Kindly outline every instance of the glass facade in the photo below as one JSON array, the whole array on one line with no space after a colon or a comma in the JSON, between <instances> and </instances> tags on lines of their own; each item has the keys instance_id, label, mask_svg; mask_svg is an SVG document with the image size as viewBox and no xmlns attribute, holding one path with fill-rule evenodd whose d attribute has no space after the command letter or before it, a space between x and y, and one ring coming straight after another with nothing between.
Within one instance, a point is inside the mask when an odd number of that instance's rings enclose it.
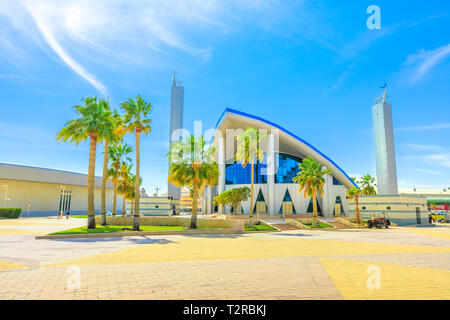
<instances>
[{"instance_id":1,"label":"glass facade","mask_svg":"<svg viewBox=\"0 0 450 320\"><path fill-rule=\"evenodd\" d=\"M286 154L277 154L276 169L278 168L277 172L275 176L275 183L282 184L288 184L293 183L293 178L298 175L299 169L299 165L302 161L302 159L298 157L292 155Z\"/></svg>"},{"instance_id":2,"label":"glass facade","mask_svg":"<svg viewBox=\"0 0 450 320\"><path fill-rule=\"evenodd\" d=\"M342 183L335 178L333 176L333 185L342 185Z\"/></svg>"},{"instance_id":3,"label":"glass facade","mask_svg":"<svg viewBox=\"0 0 450 320\"><path fill-rule=\"evenodd\" d=\"M235 163L230 165L226 165L226 184L230 185L251 184L251 166L252 165L248 164L245 169L244 169L240 163ZM259 162L256 164L254 164L254 184L267 184L267 176L262 174L262 172L266 172L267 166L266 164L260 163Z\"/></svg>"},{"instance_id":4,"label":"glass facade","mask_svg":"<svg viewBox=\"0 0 450 320\"><path fill-rule=\"evenodd\" d=\"M299 173L299 165L302 161L302 158L287 154L277 154L276 159L276 164L275 184L286 183L288 184L293 183L292 179ZM251 184L251 166L250 164L244 169L240 163L233 163L235 164L226 165L226 184L228 185ZM267 168L267 164L258 162L258 163L254 165L254 184L267 184L267 179L266 172Z\"/></svg>"}]
</instances>

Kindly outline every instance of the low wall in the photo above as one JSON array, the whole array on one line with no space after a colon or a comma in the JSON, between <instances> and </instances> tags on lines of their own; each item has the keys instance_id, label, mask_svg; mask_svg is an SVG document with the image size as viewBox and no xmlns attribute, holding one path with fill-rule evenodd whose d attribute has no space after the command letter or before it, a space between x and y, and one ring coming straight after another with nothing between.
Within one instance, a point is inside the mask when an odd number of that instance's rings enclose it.
<instances>
[{"instance_id":1,"label":"low wall","mask_svg":"<svg viewBox=\"0 0 450 320\"><path fill-rule=\"evenodd\" d=\"M245 224L245 220L230 220L220 219L199 218L197 221L197 226L201 228L214 228L231 229L235 231L240 231L244 232ZM191 218L175 217L140 217L139 220L140 225L145 226L182 226L186 227L190 226ZM107 225L116 225L131 226L133 222L133 217L111 217L107 216L106 221ZM96 224L101 224L101 217L96 217Z\"/></svg>"}]
</instances>

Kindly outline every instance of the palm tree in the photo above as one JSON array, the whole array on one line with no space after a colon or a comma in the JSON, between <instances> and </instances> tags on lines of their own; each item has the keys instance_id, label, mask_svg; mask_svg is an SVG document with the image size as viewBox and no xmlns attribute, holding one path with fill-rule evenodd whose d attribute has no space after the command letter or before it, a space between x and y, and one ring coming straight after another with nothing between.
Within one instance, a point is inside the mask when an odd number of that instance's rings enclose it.
<instances>
[{"instance_id":1,"label":"palm tree","mask_svg":"<svg viewBox=\"0 0 450 320\"><path fill-rule=\"evenodd\" d=\"M101 225L106 225L106 184L110 176L109 177L108 165L110 153L109 152L109 148L111 143L116 143L122 139L124 134L122 127L122 120L119 114L115 111L111 114L110 121L110 126L108 131L106 132L104 140L104 154L103 169L101 189ZM108 104L108 110L109 108L109 102ZM114 206L115 209L115 203Z\"/></svg>"},{"instance_id":2,"label":"palm tree","mask_svg":"<svg viewBox=\"0 0 450 320\"><path fill-rule=\"evenodd\" d=\"M352 189L347 190L347 198L351 201L355 201L356 203L356 207L355 214L356 222L357 224L361 224L361 218L359 206L359 197L362 193L361 189L355 186L356 187L350 188Z\"/></svg>"},{"instance_id":3,"label":"palm tree","mask_svg":"<svg viewBox=\"0 0 450 320\"><path fill-rule=\"evenodd\" d=\"M213 160L215 152L215 147L207 147L202 136L197 139L192 135L184 140L173 144L171 149L168 154L171 164L169 170L169 182L181 187L187 188L191 190L192 203L191 228L197 229L197 204L198 198L206 186L217 183L218 177L218 164Z\"/></svg>"},{"instance_id":4,"label":"palm tree","mask_svg":"<svg viewBox=\"0 0 450 320\"><path fill-rule=\"evenodd\" d=\"M118 182L121 175L121 167L125 166L133 160L127 155L133 151L132 147L126 144L122 145L123 144L112 145L109 149L109 156L111 163L108 173L109 177L111 177L114 188L113 204L112 215L115 216L116 214L117 190L118 186Z\"/></svg>"},{"instance_id":5,"label":"palm tree","mask_svg":"<svg viewBox=\"0 0 450 320\"><path fill-rule=\"evenodd\" d=\"M377 193L375 188L376 186L375 182L375 178L370 175L371 174L367 174L363 176L360 178L359 183L361 186L361 194L364 195L376 195Z\"/></svg>"},{"instance_id":6,"label":"palm tree","mask_svg":"<svg viewBox=\"0 0 450 320\"><path fill-rule=\"evenodd\" d=\"M250 211L249 215L250 219L250 225L252 225L253 213L254 185L254 166L255 162L262 162L264 159L264 151L260 146L260 142L264 137L259 131L254 128L247 128L242 134L238 136L237 152L235 157L236 161L241 162L242 167L245 169L248 163L251 167L251 182L250 205Z\"/></svg>"},{"instance_id":7,"label":"palm tree","mask_svg":"<svg viewBox=\"0 0 450 320\"><path fill-rule=\"evenodd\" d=\"M97 101L97 97L89 97L81 99L85 104L73 106L78 117L77 119L71 120L65 124L64 128L59 131L57 135L57 139L64 142L69 141L78 144L83 141L86 141L89 137L90 143L88 179L87 187L88 189L88 229L95 229L95 210L94 193L96 148L98 142L107 137L110 131L110 125L111 112L106 101L103 98Z\"/></svg>"},{"instance_id":8,"label":"palm tree","mask_svg":"<svg viewBox=\"0 0 450 320\"><path fill-rule=\"evenodd\" d=\"M139 153L140 147L140 135L150 133L151 129L151 120L148 116L152 108L151 103L145 101L139 94L134 100L129 98L124 102L121 105L125 112L124 120L127 132L135 133L136 137L136 176L137 178L135 184L135 212L133 222L133 231L139 231L139 203L140 193L139 191L140 187L139 183L140 179L140 157Z\"/></svg>"},{"instance_id":9,"label":"palm tree","mask_svg":"<svg viewBox=\"0 0 450 320\"><path fill-rule=\"evenodd\" d=\"M117 191L121 194L123 199L122 206L122 217L126 216L125 215L125 211L126 200L130 199L130 194L133 192L134 188L132 181L131 168L131 164L129 165L126 163L122 163L120 167L120 178L118 182Z\"/></svg>"},{"instance_id":10,"label":"palm tree","mask_svg":"<svg viewBox=\"0 0 450 320\"><path fill-rule=\"evenodd\" d=\"M313 226L317 226L317 196L323 197L323 188L325 184L325 180L324 176L331 173L331 169L323 169L322 164L318 162L313 158L309 157L299 164L299 168L300 170L296 177L293 178L293 182L299 184L299 193L305 191L303 195L305 199L308 196L312 198L313 204Z\"/></svg>"}]
</instances>

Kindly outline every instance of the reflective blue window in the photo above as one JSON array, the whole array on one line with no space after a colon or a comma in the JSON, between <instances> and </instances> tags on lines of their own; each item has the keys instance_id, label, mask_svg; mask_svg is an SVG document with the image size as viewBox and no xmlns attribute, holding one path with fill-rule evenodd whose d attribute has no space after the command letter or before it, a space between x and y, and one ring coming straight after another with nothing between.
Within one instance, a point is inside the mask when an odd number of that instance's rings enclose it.
<instances>
[{"instance_id":1,"label":"reflective blue window","mask_svg":"<svg viewBox=\"0 0 450 320\"><path fill-rule=\"evenodd\" d=\"M287 154L277 154L276 159L276 166L275 183L293 183L292 179L298 174L299 170L298 166L302 162L302 158ZM251 178L251 166L249 165L244 169L240 163L236 163L232 164L226 165L226 185L250 184ZM258 162L258 163L254 165L255 170L254 183L257 184L267 184L267 179L266 172L267 168L267 164Z\"/></svg>"},{"instance_id":2,"label":"reflective blue window","mask_svg":"<svg viewBox=\"0 0 450 320\"><path fill-rule=\"evenodd\" d=\"M226 184L228 185L251 184L251 166L252 165L248 164L245 169L244 169L240 163L235 163L230 165L226 165ZM261 174L266 172L267 166L266 164L257 162L254 166L254 184L267 184L267 176Z\"/></svg>"},{"instance_id":3,"label":"reflective blue window","mask_svg":"<svg viewBox=\"0 0 450 320\"><path fill-rule=\"evenodd\" d=\"M298 175L299 169L299 165L302 161L302 159L298 157L292 155L286 154L278 154L276 165L275 183L284 183L288 184L293 183L293 178Z\"/></svg>"},{"instance_id":4,"label":"reflective blue window","mask_svg":"<svg viewBox=\"0 0 450 320\"><path fill-rule=\"evenodd\" d=\"M342 185L342 183L335 178L333 176L333 185Z\"/></svg>"}]
</instances>

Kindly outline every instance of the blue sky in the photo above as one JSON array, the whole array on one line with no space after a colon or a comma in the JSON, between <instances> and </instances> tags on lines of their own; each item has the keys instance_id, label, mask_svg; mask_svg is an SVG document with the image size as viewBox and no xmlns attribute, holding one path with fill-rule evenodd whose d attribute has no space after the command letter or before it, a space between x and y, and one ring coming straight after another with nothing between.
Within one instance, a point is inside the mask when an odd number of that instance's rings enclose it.
<instances>
[{"instance_id":1,"label":"blue sky","mask_svg":"<svg viewBox=\"0 0 450 320\"><path fill-rule=\"evenodd\" d=\"M371 113L372 100L380 94L379 86L386 80L389 86L389 100L393 107L399 186L405 188L448 188L450 182L450 2L438 0L418 1L293 1L261 0L126 1L122 0L74 1L20 1L0 0L0 156L0 162L38 166L87 173L89 146L56 142L55 134L74 115L71 107L79 102L81 97L93 95L109 97L115 109L124 98L140 94L153 104L153 132L142 139L141 158L143 185L152 194L156 185L166 191L167 163L165 156L168 146L171 72L176 69L185 88L185 126L190 130L195 120L202 120L204 129L213 127L226 106L268 119L297 134L333 159L350 175L375 174L375 163ZM368 5L378 5L381 10L381 30L369 30L366 25ZM100 146L96 171L101 175L102 155ZM135 146L130 136L126 142Z\"/></svg>"}]
</instances>

